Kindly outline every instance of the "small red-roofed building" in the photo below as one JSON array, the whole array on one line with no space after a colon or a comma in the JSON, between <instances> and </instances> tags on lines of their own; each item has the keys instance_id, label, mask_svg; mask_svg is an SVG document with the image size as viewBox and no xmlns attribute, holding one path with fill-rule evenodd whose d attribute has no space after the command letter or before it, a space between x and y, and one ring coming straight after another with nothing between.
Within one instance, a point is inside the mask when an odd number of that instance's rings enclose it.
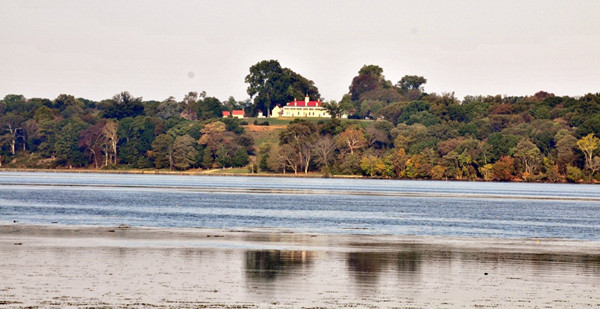
<instances>
[{"instance_id":1,"label":"small red-roofed building","mask_svg":"<svg viewBox=\"0 0 600 309\"><path fill-rule=\"evenodd\" d=\"M276 118L280 117L299 118L327 118L331 117L328 111L323 108L320 99L316 101L311 101L307 95L304 101L295 100L291 102L288 102L284 107L276 106L272 111L272 117Z\"/></svg>"},{"instance_id":2,"label":"small red-roofed building","mask_svg":"<svg viewBox=\"0 0 600 309\"><path fill-rule=\"evenodd\" d=\"M232 111L223 111L223 118L232 117L242 119L240 118L244 118L244 111L242 110L234 110Z\"/></svg>"}]
</instances>

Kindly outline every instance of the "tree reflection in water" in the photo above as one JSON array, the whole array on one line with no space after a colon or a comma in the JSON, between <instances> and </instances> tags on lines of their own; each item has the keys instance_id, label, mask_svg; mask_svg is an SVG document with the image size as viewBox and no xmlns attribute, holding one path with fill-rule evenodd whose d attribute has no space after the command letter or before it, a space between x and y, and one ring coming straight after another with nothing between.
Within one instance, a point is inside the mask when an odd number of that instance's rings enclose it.
<instances>
[{"instance_id":1,"label":"tree reflection in water","mask_svg":"<svg viewBox=\"0 0 600 309\"><path fill-rule=\"evenodd\" d=\"M246 276L248 279L265 282L273 281L279 277L288 275L292 275L310 266L314 257L314 253L309 251L291 251L269 250L262 251L247 251L245 255Z\"/></svg>"},{"instance_id":2,"label":"tree reflection in water","mask_svg":"<svg viewBox=\"0 0 600 309\"><path fill-rule=\"evenodd\" d=\"M359 285L371 285L376 284L382 271L395 271L401 276L413 281L417 278L420 271L420 267L422 260L422 253L418 251L402 251L398 252L353 252L347 254L347 262L348 270L353 278L356 280Z\"/></svg>"},{"instance_id":3,"label":"tree reflection in water","mask_svg":"<svg viewBox=\"0 0 600 309\"><path fill-rule=\"evenodd\" d=\"M362 284L372 284L377 282L379 273L381 272L382 268L388 265L392 254L388 253L374 252L351 252L353 253L348 253L347 260L348 269L357 281Z\"/></svg>"}]
</instances>

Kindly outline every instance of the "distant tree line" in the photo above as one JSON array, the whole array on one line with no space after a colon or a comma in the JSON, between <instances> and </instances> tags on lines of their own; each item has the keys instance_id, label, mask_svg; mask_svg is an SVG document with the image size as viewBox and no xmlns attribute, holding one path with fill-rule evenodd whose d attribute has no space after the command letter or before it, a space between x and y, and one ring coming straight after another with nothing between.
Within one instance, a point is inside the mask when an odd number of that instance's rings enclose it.
<instances>
[{"instance_id":1,"label":"distant tree line","mask_svg":"<svg viewBox=\"0 0 600 309\"><path fill-rule=\"evenodd\" d=\"M467 96L461 101L447 93L441 95L424 92L425 77L407 74L395 84L384 78L383 69L375 65L365 65L352 80L348 94L338 103L331 101L325 104L334 118L346 112L353 118L375 120L354 125L337 119L319 123L297 120L293 122L281 133L279 143L274 145L262 145L258 151L260 168L268 171L295 172L321 171L325 173L354 174L388 178L417 179L493 180L500 181L514 180L555 182L566 181L574 182L600 180L600 139L600 93L586 95L578 98L558 96L542 91L531 96L517 97L495 96Z\"/></svg>"},{"instance_id":2,"label":"distant tree line","mask_svg":"<svg viewBox=\"0 0 600 309\"><path fill-rule=\"evenodd\" d=\"M0 166L29 167L69 167L114 168L120 166L134 168L166 168L174 170L184 170L192 168L204 168L246 166L254 152L254 142L234 118L220 118L228 104L240 104L232 98L224 103L213 97L207 97L205 93L189 92L180 103L171 96L162 102L145 101L126 92L122 92L109 99L98 102L63 94L53 100L33 98L27 99L20 95L7 95L0 103Z\"/></svg>"},{"instance_id":3,"label":"distant tree line","mask_svg":"<svg viewBox=\"0 0 600 309\"><path fill-rule=\"evenodd\" d=\"M561 97L542 91L530 96L467 96L461 102L451 93L438 94L425 92L426 78L408 74L395 83L385 78L382 67L366 64L350 82L348 92L339 102L329 101L323 104L333 117L328 120L294 120L280 132L278 142L256 144L237 119L221 118L223 110L244 109L247 114L254 115L307 94L320 99L319 91L312 81L280 65L276 60L264 60L251 67L246 78L250 100L238 101L231 97L223 102L204 93L190 92L180 101L170 97L161 102L145 101L125 91L99 102L63 94L54 99L26 98L21 95L8 95L0 101L0 165L14 167L151 168L181 170L196 168L239 167L246 166L253 172L348 174L401 179L509 180L563 182L600 181L600 93L574 97ZM346 121L338 118L344 114L364 121Z\"/></svg>"}]
</instances>

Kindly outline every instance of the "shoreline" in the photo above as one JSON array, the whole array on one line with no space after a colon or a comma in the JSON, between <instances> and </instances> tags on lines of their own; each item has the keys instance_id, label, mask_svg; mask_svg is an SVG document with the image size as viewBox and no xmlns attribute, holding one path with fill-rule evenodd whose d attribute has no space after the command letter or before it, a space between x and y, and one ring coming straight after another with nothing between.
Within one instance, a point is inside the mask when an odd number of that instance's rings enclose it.
<instances>
[{"instance_id":1,"label":"shoreline","mask_svg":"<svg viewBox=\"0 0 600 309\"><path fill-rule=\"evenodd\" d=\"M505 253L552 254L563 255L600 255L600 241L548 238L486 238L443 236L397 235L383 234L335 234L294 232L280 229L270 228L215 229L198 227L194 228L174 228L127 226L97 226L47 225L11 223L0 223L0 246L10 246L15 244L65 247L99 247L184 248L238 248L241 242L246 249L267 249L283 251L296 250L321 251L344 251L361 250L386 252L401 251L407 247L418 247L423 250L434 251Z\"/></svg>"},{"instance_id":2,"label":"shoreline","mask_svg":"<svg viewBox=\"0 0 600 309\"><path fill-rule=\"evenodd\" d=\"M78 173L83 174L87 173L108 174L127 174L150 175L169 175L192 176L254 177L292 178L326 178L349 179L375 179L396 180L400 181L404 180L417 181L433 181L456 182L487 182L491 183L495 182L514 183L546 183L550 184L554 183L561 184L600 184L600 182L595 180L588 182L571 182L565 181L557 182L535 181L525 181L521 179L516 179L508 181L488 181L481 179L469 180L447 179L431 179L417 178L413 179L399 178L374 177L359 175L341 175L331 174L327 175L314 172L308 174L298 173L299 174L288 173L225 173L226 169L198 170L175 171L167 170L152 170L130 169L123 170L83 169L72 169L24 168L0 168L0 173L3 171L9 172L46 173Z\"/></svg>"},{"instance_id":3,"label":"shoreline","mask_svg":"<svg viewBox=\"0 0 600 309\"><path fill-rule=\"evenodd\" d=\"M228 177L232 176L247 177L265 177L288 178L331 178L364 179L381 179L364 176L354 175L325 175L317 173L302 174L278 173L215 173L215 171L223 171L222 169L202 170L173 171L165 170L141 170L137 169L117 170L87 169L52 169L20 168L0 168L0 172L4 171L9 172L16 172L33 173L37 172L42 173L79 173L84 174L88 173L107 174L131 174L154 175L169 175L192 176L224 176Z\"/></svg>"}]
</instances>

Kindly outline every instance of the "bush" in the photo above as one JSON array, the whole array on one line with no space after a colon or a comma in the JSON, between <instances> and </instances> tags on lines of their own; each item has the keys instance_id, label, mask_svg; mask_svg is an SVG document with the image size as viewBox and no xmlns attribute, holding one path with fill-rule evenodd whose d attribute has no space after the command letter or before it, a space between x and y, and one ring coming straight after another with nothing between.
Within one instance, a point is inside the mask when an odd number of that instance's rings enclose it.
<instances>
[{"instance_id":1,"label":"bush","mask_svg":"<svg viewBox=\"0 0 600 309\"><path fill-rule=\"evenodd\" d=\"M567 180L570 182L579 182L583 179L584 175L581 169L578 168L573 166L568 165L567 168Z\"/></svg>"},{"instance_id":2,"label":"bush","mask_svg":"<svg viewBox=\"0 0 600 309\"><path fill-rule=\"evenodd\" d=\"M258 165L255 163L251 163L247 165L248 172L251 173L258 173Z\"/></svg>"},{"instance_id":3,"label":"bush","mask_svg":"<svg viewBox=\"0 0 600 309\"><path fill-rule=\"evenodd\" d=\"M514 163L514 159L510 157L506 156L502 156L500 159L493 164L491 170L494 180L503 181L508 181L514 176L515 172Z\"/></svg>"}]
</instances>

